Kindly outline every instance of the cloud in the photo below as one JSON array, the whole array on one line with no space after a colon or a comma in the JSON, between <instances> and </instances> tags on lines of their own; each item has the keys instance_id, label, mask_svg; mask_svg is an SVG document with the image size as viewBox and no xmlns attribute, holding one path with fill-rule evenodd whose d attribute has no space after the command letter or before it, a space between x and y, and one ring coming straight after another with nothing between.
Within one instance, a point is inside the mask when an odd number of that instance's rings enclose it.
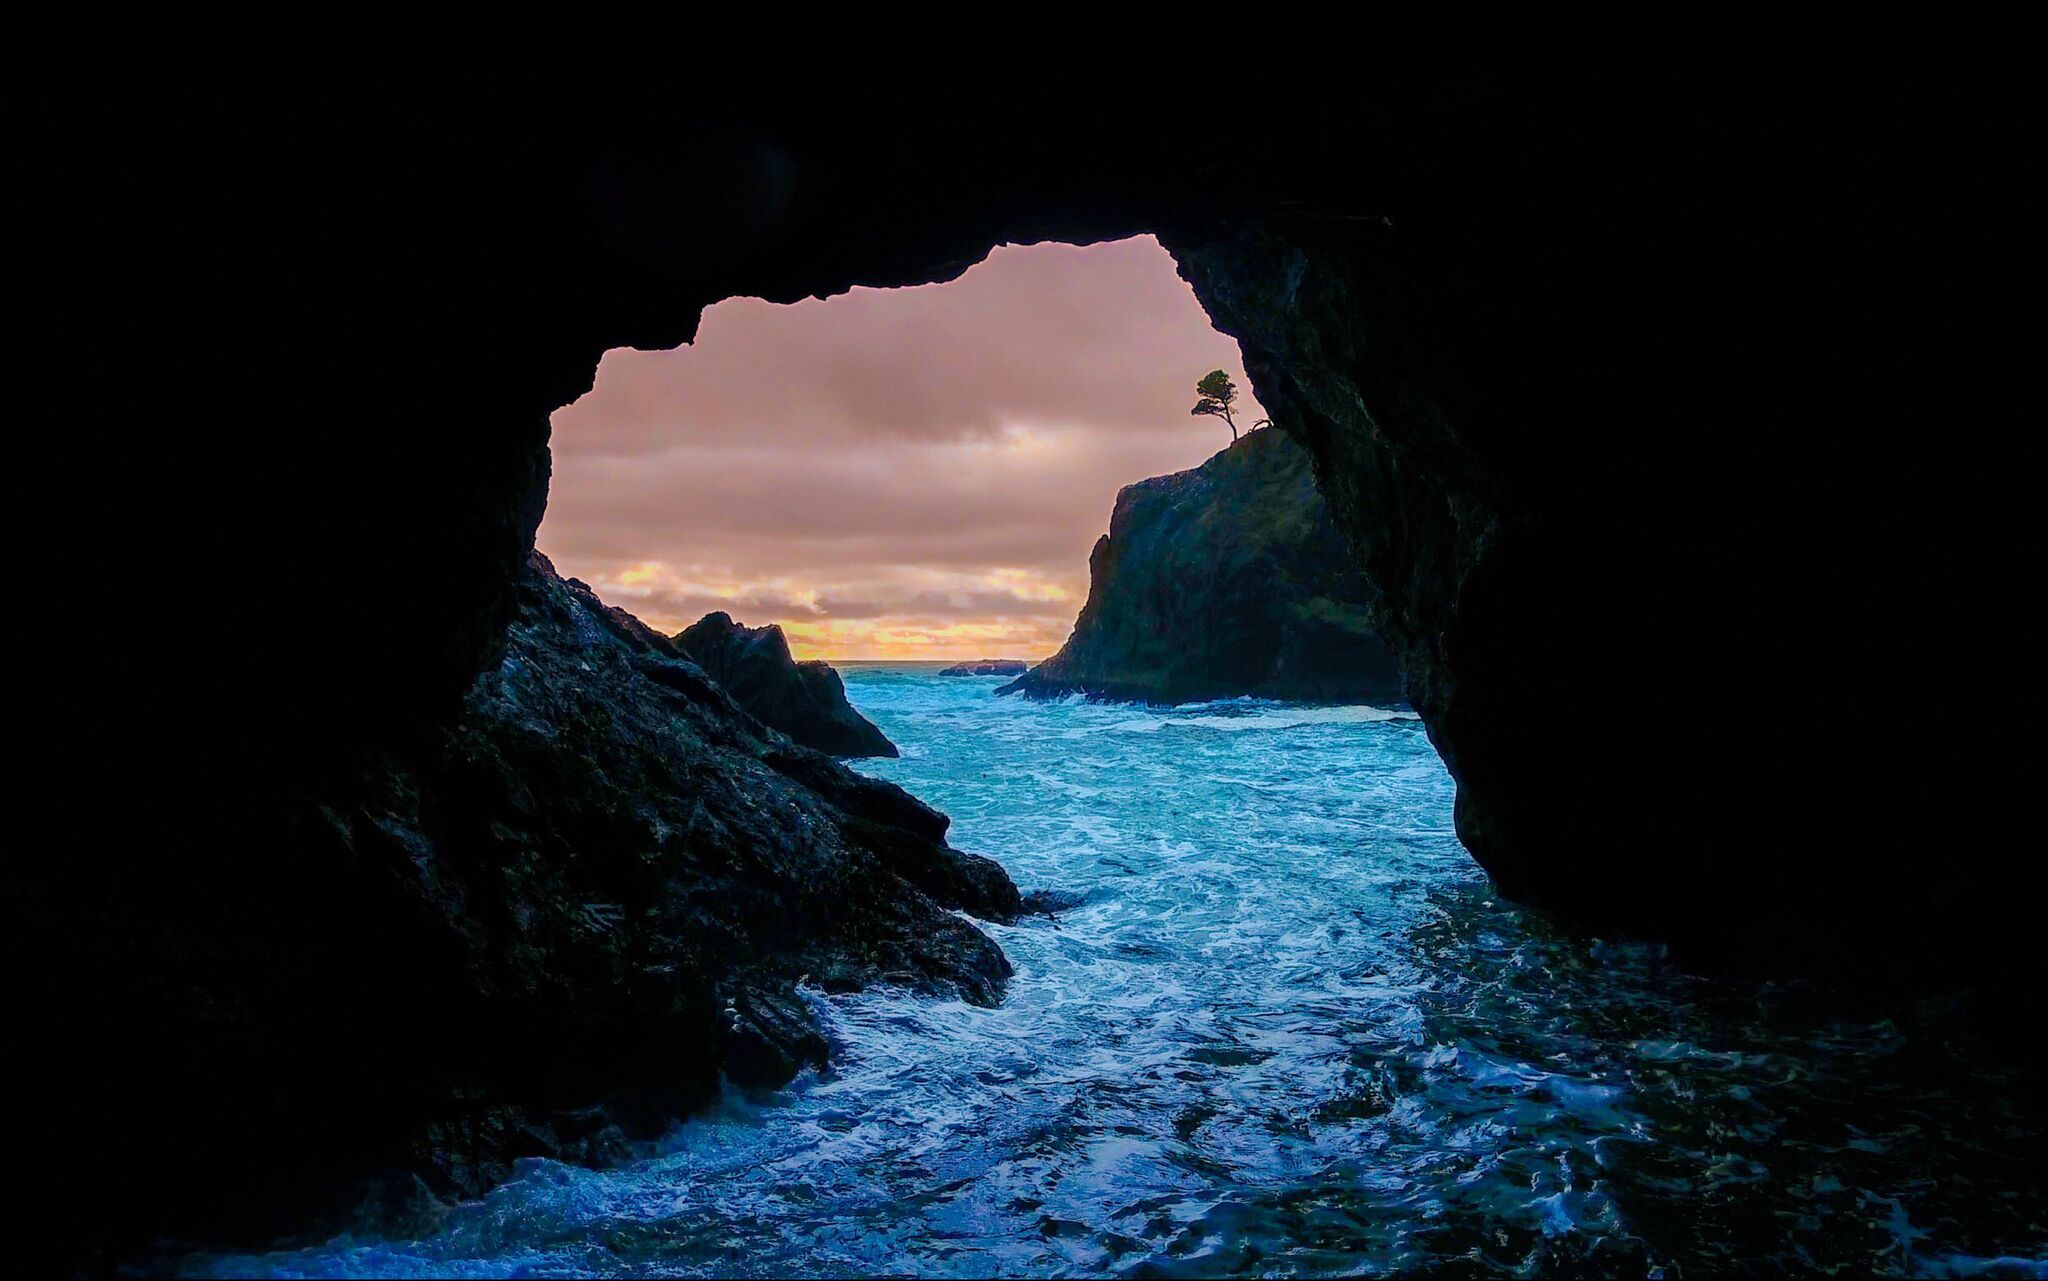
<instances>
[{"instance_id":1,"label":"cloud","mask_svg":"<svg viewBox=\"0 0 2048 1281\"><path fill-rule=\"evenodd\" d=\"M663 629L676 630L710 609L726 609L746 623L783 622L799 649L834 656L1041 656L1058 645L1087 591L1086 557L1122 484L1195 465L1229 440L1220 422L1188 416L1194 380L1217 366L1244 382L1234 342L1214 331L1158 242L1142 238L1105 245L1004 247L955 282L908 290L868 290L786 306L735 298L707 310L695 345L670 352L608 352L592 392L554 416L555 481L539 543L562 568Z\"/></svg>"}]
</instances>

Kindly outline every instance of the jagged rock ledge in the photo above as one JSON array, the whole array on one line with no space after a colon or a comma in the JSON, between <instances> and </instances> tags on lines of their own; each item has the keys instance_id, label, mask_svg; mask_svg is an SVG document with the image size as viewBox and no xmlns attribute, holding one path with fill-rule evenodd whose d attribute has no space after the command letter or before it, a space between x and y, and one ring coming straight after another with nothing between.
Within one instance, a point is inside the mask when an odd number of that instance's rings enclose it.
<instances>
[{"instance_id":1,"label":"jagged rock ledge","mask_svg":"<svg viewBox=\"0 0 2048 1281\"><path fill-rule=\"evenodd\" d=\"M146 1150L180 1152L182 1177L147 1209L156 1222L210 1240L268 1241L277 1229L415 1225L438 1198L481 1196L525 1156L604 1162L715 1096L721 1083L774 1088L830 1053L797 980L834 992L880 983L992 1005L1011 971L998 946L959 914L1012 921L1023 904L1000 865L946 844L949 820L903 791L767 730L662 636L532 554L518 577L516 611L501 660L472 684L456 723L430 740L362 760L355 772L261 817L292 837L292 857L245 868L218 860L168 866L147 885L109 886L107 937L118 946L95 987L123 993L98 1011L150 1052L148 1095L180 1100L132 1121Z\"/></svg>"},{"instance_id":2,"label":"jagged rock ledge","mask_svg":"<svg viewBox=\"0 0 2048 1281\"><path fill-rule=\"evenodd\" d=\"M1405 696L1399 664L1367 620L1370 588L1351 558L1316 486L1308 453L1279 430L1253 431L1195 469L1143 481L1120 490L1108 534L1099 539L1090 557L1091 591L1068 641L1056 655L996 692L1048 698L1080 693L1091 698L1168 704L1243 696L1300 701L1400 704Z\"/></svg>"},{"instance_id":3,"label":"jagged rock ledge","mask_svg":"<svg viewBox=\"0 0 2048 1281\"><path fill-rule=\"evenodd\" d=\"M840 757L897 757L899 751L880 729L850 706L839 674L823 660L794 661L783 631L777 624L746 628L721 611L710 613L672 638L676 653L698 663L745 711L804 746Z\"/></svg>"}]
</instances>

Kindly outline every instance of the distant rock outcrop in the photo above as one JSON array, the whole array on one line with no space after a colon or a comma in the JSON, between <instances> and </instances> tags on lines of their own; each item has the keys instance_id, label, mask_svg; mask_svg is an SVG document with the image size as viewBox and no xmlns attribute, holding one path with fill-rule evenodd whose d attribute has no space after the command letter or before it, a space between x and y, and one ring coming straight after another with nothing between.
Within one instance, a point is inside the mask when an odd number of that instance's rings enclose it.
<instances>
[{"instance_id":1,"label":"distant rock outcrop","mask_svg":"<svg viewBox=\"0 0 2048 1281\"><path fill-rule=\"evenodd\" d=\"M713 612L673 637L673 644L717 681L745 711L804 746L842 757L897 757L898 750L877 727L850 706L839 674L822 660L795 661L780 626L745 627L723 612Z\"/></svg>"},{"instance_id":2,"label":"distant rock outcrop","mask_svg":"<svg viewBox=\"0 0 2048 1281\"><path fill-rule=\"evenodd\" d=\"M1029 665L1022 660L1006 659L983 659L962 662L943 669L940 674L948 676L988 676L1019 675L1029 670Z\"/></svg>"},{"instance_id":3,"label":"distant rock outcrop","mask_svg":"<svg viewBox=\"0 0 2048 1281\"><path fill-rule=\"evenodd\" d=\"M1091 552L1091 592L1068 641L1056 655L996 692L1051 697L1077 692L1098 698L1171 704L1245 695L1285 700L1390 703L1405 697L1398 663L1367 622L1368 591L1316 487L1308 454L1281 431L1266 429L1250 433L1196 469L1139 482L1120 491L1109 530Z\"/></svg>"}]
</instances>

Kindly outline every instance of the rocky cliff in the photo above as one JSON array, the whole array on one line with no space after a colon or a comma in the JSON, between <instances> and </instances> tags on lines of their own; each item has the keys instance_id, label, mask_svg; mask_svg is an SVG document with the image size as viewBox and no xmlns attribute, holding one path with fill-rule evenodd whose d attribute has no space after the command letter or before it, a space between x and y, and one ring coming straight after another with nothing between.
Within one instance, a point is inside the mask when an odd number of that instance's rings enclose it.
<instances>
[{"instance_id":1,"label":"rocky cliff","mask_svg":"<svg viewBox=\"0 0 2048 1281\"><path fill-rule=\"evenodd\" d=\"M744 627L723 612L713 612L672 638L677 649L704 669L746 711L805 746L840 757L896 757L899 752L884 734L849 704L839 673L822 660L794 661L780 626Z\"/></svg>"},{"instance_id":2,"label":"rocky cliff","mask_svg":"<svg viewBox=\"0 0 2048 1281\"><path fill-rule=\"evenodd\" d=\"M179 1153L180 1177L132 1212L135 1223L248 1235L363 1203L413 1213L439 1195L481 1195L523 1155L599 1161L715 1095L721 1075L741 1085L777 1086L830 1052L795 984L802 975L829 992L880 982L985 1004L998 1000L1009 970L998 946L955 912L1008 920L1019 896L999 865L946 845L947 819L900 790L769 732L662 637L533 556L522 568L503 653L471 686L453 723L432 737L381 754L246 816L290 857L169 863L100 895L108 950L92 957L98 1020L145 1055L95 1065L141 1150Z\"/></svg>"},{"instance_id":3,"label":"rocky cliff","mask_svg":"<svg viewBox=\"0 0 2048 1281\"><path fill-rule=\"evenodd\" d=\"M1090 556L1091 590L1068 641L1056 655L996 692L1051 697L1077 692L1106 699L1174 703L1241 696L1310 701L1393 703L1404 699L1399 667L1368 621L1369 590L1316 488L1308 454L1281 430L1253 431L1197 468L1127 486L1118 495L1108 532Z\"/></svg>"}]
</instances>

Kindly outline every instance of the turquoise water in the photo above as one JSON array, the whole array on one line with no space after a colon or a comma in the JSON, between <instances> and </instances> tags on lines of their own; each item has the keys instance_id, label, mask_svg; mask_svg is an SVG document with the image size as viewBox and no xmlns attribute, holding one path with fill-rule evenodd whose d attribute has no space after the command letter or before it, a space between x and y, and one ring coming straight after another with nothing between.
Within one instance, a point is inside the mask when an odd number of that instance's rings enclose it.
<instances>
[{"instance_id":1,"label":"turquoise water","mask_svg":"<svg viewBox=\"0 0 2048 1281\"><path fill-rule=\"evenodd\" d=\"M1803 988L1687 979L1648 947L1569 939L1532 914L1496 900L1451 833L1452 785L1413 716L1367 708L1297 708L1241 702L1168 710L993 699L994 678L944 678L922 665L849 665L849 695L904 751L902 760L863 764L953 816L955 845L1000 859L1020 885L1076 897L1058 919L989 927L1017 968L1005 1005L992 1010L880 991L814 999L838 1051L833 1070L683 1124L641 1162L604 1172L536 1161L424 1242L343 1241L293 1254L195 1261L195 1269L255 1274L1004 1275L1329 1275L1418 1270L1686 1275L1781 1269L2048 1276L2048 1218L2038 1120L2015 1109L2016 1081L1949 1053L1945 1010L1857 1021ZM1597 762L1587 762L1589 807L1599 804Z\"/></svg>"}]
</instances>

